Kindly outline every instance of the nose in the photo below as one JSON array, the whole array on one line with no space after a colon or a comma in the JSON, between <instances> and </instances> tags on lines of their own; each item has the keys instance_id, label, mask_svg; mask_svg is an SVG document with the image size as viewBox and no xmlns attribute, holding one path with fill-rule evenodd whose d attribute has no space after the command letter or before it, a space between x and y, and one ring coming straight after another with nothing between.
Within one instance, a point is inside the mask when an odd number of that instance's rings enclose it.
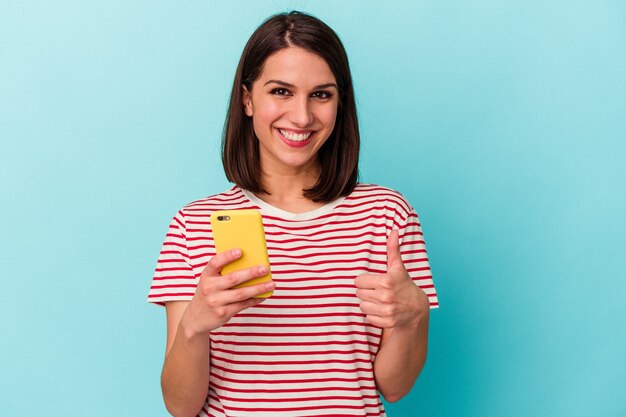
<instances>
[{"instance_id":1,"label":"nose","mask_svg":"<svg viewBox=\"0 0 626 417\"><path fill-rule=\"evenodd\" d=\"M293 106L290 113L290 121L295 125L303 128L309 126L313 123L313 115L310 102L308 97L300 97L296 100L293 100Z\"/></svg>"}]
</instances>

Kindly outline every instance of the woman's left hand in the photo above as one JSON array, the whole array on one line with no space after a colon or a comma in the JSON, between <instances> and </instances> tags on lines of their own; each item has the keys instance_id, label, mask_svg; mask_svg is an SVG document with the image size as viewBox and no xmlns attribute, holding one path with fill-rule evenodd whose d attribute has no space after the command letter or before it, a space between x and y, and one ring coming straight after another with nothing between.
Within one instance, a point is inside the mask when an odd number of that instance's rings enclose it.
<instances>
[{"instance_id":1,"label":"woman's left hand","mask_svg":"<svg viewBox=\"0 0 626 417\"><path fill-rule=\"evenodd\" d=\"M366 274L358 276L355 280L357 297L361 300L360 307L369 323L380 328L394 328L410 326L417 326L421 320L429 314L430 307L428 297L411 279L402 261L400 251L398 230L393 230L389 236L387 243L387 272L382 274Z\"/></svg>"}]
</instances>

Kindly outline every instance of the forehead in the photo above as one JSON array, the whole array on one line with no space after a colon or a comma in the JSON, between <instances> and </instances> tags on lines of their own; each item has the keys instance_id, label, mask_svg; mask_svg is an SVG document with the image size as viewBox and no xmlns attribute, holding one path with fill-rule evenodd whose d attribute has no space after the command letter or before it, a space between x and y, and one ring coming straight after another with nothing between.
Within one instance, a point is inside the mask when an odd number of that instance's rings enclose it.
<instances>
[{"instance_id":1,"label":"forehead","mask_svg":"<svg viewBox=\"0 0 626 417\"><path fill-rule=\"evenodd\" d=\"M289 47L280 50L267 58L263 66L263 69L258 81L264 84L269 80L278 80L304 87L336 82L335 78L330 68L324 59L318 55L298 47Z\"/></svg>"}]
</instances>

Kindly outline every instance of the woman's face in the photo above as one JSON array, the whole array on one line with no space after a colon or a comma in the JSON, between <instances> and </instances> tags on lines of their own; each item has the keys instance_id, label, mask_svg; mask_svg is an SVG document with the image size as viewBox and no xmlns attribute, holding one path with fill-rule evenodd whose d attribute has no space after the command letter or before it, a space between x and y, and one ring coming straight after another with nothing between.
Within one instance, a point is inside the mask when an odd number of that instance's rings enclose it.
<instances>
[{"instance_id":1,"label":"woman's face","mask_svg":"<svg viewBox=\"0 0 626 417\"><path fill-rule=\"evenodd\" d=\"M333 131L338 107L338 88L334 75L325 60L317 55L297 47L287 47L268 57L264 64L262 73L252 86L251 92L244 87L243 100L246 114L252 118L255 133L260 143L260 160L263 171L295 172L317 168L317 152Z\"/></svg>"}]
</instances>

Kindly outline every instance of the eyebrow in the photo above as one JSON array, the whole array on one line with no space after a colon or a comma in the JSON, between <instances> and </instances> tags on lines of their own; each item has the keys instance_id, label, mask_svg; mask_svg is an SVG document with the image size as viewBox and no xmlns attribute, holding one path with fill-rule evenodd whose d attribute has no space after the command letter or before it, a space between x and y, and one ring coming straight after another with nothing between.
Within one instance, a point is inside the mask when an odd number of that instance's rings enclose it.
<instances>
[{"instance_id":1,"label":"eyebrow","mask_svg":"<svg viewBox=\"0 0 626 417\"><path fill-rule=\"evenodd\" d=\"M280 85L286 87L290 88L294 88L295 87L293 84L289 83L279 80L269 80L263 85L266 85L272 83ZM338 89L337 85L334 83L326 83L324 84L318 85L313 88L316 89L321 89L331 87Z\"/></svg>"}]
</instances>

